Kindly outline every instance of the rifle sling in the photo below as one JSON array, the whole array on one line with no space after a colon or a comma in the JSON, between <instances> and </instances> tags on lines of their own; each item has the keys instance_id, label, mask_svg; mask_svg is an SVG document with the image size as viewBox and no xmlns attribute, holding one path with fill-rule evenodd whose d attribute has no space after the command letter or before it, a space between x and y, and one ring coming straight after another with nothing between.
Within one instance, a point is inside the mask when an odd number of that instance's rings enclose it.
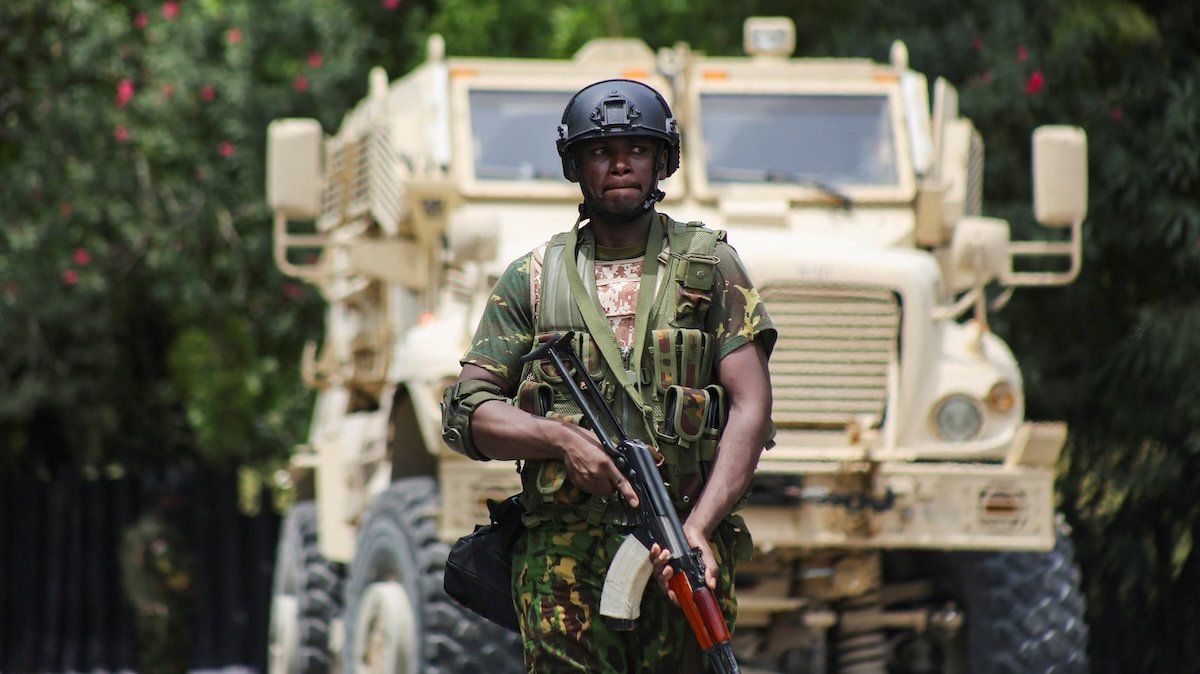
<instances>
[{"instance_id":1,"label":"rifle sling","mask_svg":"<svg viewBox=\"0 0 1200 674\"><path fill-rule=\"evenodd\" d=\"M574 259L580 219L567 235L566 250L573 254L561 256L569 286L584 322L608 366L638 409L642 411L642 420L649 438L654 438L652 425L646 417L654 413L643 401L640 389L642 355L650 313L656 304L654 295L657 289L658 257L662 249L664 235L661 228L661 217L655 216L650 224L637 300L632 352L628 370L622 359L612 327L594 298L586 290Z\"/></svg>"}]
</instances>

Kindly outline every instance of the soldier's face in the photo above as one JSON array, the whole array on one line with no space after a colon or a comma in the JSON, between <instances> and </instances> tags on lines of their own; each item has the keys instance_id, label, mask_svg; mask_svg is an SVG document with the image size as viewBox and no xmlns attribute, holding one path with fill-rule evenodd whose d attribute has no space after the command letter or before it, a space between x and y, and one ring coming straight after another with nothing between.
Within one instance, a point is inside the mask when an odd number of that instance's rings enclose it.
<instances>
[{"instance_id":1,"label":"soldier's face","mask_svg":"<svg viewBox=\"0 0 1200 674\"><path fill-rule=\"evenodd\" d=\"M626 212L638 207L646 197L654 183L659 142L652 138L635 136L594 139L581 144L576 158L580 181L594 196L604 209L614 212Z\"/></svg>"}]
</instances>

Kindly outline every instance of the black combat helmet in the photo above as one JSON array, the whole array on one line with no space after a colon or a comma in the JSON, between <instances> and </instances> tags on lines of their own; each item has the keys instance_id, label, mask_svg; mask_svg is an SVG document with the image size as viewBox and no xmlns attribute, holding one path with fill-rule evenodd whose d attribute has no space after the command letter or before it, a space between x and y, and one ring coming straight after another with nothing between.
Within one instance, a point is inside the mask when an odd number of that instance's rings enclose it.
<instances>
[{"instance_id":1,"label":"black combat helmet","mask_svg":"<svg viewBox=\"0 0 1200 674\"><path fill-rule=\"evenodd\" d=\"M675 120L665 99L654 89L640 82L624 79L611 79L592 84L577 92L567 104L558 131L557 149L562 161L564 177L573 182L580 182L573 149L578 143L597 138L628 136L652 137L663 142L658 152L666 151L666 157L656 158L656 166L662 162L664 176L670 176L678 169L680 158L680 138ZM643 203L628 212L616 213L604 209L586 186L581 184L584 202L580 207L581 215L591 213L612 221L631 221L649 210L666 195L657 187L658 171Z\"/></svg>"},{"instance_id":2,"label":"black combat helmet","mask_svg":"<svg viewBox=\"0 0 1200 674\"><path fill-rule=\"evenodd\" d=\"M557 149L563 163L564 176L573 183L579 180L571 151L572 147L581 142L598 137L633 136L650 136L664 141L667 152L665 175L670 176L678 169L680 158L680 139L675 120L667 103L658 91L643 83L625 79L612 79L594 83L577 92L566 106L558 131Z\"/></svg>"}]
</instances>

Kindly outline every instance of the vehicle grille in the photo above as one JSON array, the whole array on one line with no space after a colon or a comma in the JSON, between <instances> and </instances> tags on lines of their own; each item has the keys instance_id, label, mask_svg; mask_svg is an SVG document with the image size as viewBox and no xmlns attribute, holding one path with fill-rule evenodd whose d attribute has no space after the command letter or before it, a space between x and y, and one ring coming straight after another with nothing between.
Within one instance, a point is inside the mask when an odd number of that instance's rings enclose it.
<instances>
[{"instance_id":1,"label":"vehicle grille","mask_svg":"<svg viewBox=\"0 0 1200 674\"><path fill-rule=\"evenodd\" d=\"M889 364L897 353L901 311L898 296L887 289L826 285L776 284L765 285L760 292L779 334L770 363L774 397L773 420L780 426L843 426L856 421L865 428L880 425L885 411Z\"/></svg>"},{"instance_id":2,"label":"vehicle grille","mask_svg":"<svg viewBox=\"0 0 1200 674\"><path fill-rule=\"evenodd\" d=\"M368 215L387 232L395 233L399 219L399 186L401 182L397 169L399 159L392 146L391 135L386 126L378 125L366 130L354 140L333 139L327 143L326 184L322 194L320 229L327 230Z\"/></svg>"}]
</instances>

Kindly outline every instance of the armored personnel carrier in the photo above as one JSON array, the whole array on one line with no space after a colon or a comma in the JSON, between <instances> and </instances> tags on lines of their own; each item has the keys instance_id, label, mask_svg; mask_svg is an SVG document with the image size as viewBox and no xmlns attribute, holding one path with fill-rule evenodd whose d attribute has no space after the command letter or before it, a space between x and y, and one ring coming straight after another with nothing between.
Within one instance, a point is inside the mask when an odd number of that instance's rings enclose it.
<instances>
[{"instance_id":1,"label":"armored personnel carrier","mask_svg":"<svg viewBox=\"0 0 1200 674\"><path fill-rule=\"evenodd\" d=\"M570 94L590 82L615 77L643 80L666 95L682 127L683 168L665 183L664 212L728 231L780 331L771 364L777 446L764 453L744 515L754 536L757 558L739 568L736 650L747 672L1084 672L1086 636L1078 572L1067 533L1054 511L1053 469L1066 435L1065 424L1026 421L1021 371L1009 347L989 329L989 318L1016 287L1067 284L1079 273L1086 202L1086 138L1078 127L1041 127L1033 135L1034 205L1047 241L1013 241L1008 222L982 215L983 142L970 121L959 114L955 88L910 70L904 44L894 44L889 61L793 58L794 29L786 18L747 21L744 57L707 57L681 44L655 53L638 39L596 39L569 60L446 58L441 38L430 38L426 62L395 82L372 70L368 94L330 135L314 120L280 119L269 127L268 199L275 214L275 259L282 272L314 284L328 303L323 344L307 350L301 367L317 398L309 438L295 450L289 473L301 500L286 518L276 573L270 661L272 672L521 672L517 638L457 607L440 589L448 544L487 519L486 502L518 491L518 476L509 462L474 463L449 451L441 439L439 404L495 281L507 263L573 223L579 189L562 179L554 131Z\"/></svg>"}]
</instances>

